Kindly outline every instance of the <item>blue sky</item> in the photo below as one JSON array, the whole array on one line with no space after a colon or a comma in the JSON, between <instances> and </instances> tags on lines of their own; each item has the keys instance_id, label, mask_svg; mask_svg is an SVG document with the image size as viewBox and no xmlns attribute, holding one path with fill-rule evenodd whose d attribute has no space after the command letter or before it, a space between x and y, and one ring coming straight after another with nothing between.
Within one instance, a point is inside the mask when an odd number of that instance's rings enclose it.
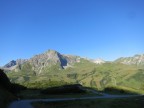
<instances>
[{"instance_id":1,"label":"blue sky","mask_svg":"<svg viewBox=\"0 0 144 108\"><path fill-rule=\"evenodd\" d=\"M144 0L0 0L0 52L0 65L3 65L13 59L24 58L29 58L37 54L44 52L49 49L53 49L58 51L63 54L70 54L79 55L84 57L95 58L102 58L106 60L113 60L119 57L124 56L132 56L140 53L144 53Z\"/></svg>"}]
</instances>

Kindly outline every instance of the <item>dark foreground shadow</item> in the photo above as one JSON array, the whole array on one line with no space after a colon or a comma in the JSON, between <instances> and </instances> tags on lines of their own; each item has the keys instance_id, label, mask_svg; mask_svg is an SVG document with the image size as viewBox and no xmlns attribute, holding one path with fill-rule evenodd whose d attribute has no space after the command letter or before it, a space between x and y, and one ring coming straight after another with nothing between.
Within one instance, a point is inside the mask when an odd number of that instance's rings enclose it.
<instances>
[{"instance_id":1,"label":"dark foreground shadow","mask_svg":"<svg viewBox=\"0 0 144 108\"><path fill-rule=\"evenodd\" d=\"M102 92L110 94L122 95L127 94L133 94L131 95L135 94L134 95L139 94L137 93L132 91L126 90L120 88L112 87L106 87Z\"/></svg>"},{"instance_id":2,"label":"dark foreground shadow","mask_svg":"<svg viewBox=\"0 0 144 108\"><path fill-rule=\"evenodd\" d=\"M60 94L58 95L64 94L77 93L86 93L86 90L81 86L83 85L78 84L74 84L72 85L67 85L56 87L48 88L44 90L41 91L42 94L47 94L51 95L56 94Z\"/></svg>"}]
</instances>

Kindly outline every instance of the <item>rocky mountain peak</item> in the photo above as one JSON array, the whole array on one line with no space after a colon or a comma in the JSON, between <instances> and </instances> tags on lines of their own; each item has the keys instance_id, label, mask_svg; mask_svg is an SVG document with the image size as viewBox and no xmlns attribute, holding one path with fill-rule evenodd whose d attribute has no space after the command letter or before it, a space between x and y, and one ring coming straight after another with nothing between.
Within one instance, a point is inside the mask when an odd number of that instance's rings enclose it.
<instances>
[{"instance_id":1,"label":"rocky mountain peak","mask_svg":"<svg viewBox=\"0 0 144 108\"><path fill-rule=\"evenodd\" d=\"M2 69L7 70L14 70L18 68L16 67L18 67L25 63L26 61L27 63L27 59L16 59L18 60L13 60L8 63L2 67Z\"/></svg>"},{"instance_id":2,"label":"rocky mountain peak","mask_svg":"<svg viewBox=\"0 0 144 108\"><path fill-rule=\"evenodd\" d=\"M52 54L56 54L60 53L55 50L50 49L48 50L44 53Z\"/></svg>"},{"instance_id":3,"label":"rocky mountain peak","mask_svg":"<svg viewBox=\"0 0 144 108\"><path fill-rule=\"evenodd\" d=\"M20 70L24 68L27 69L33 69L31 70L39 73L41 73L41 71L46 69L52 66L56 66L55 65L62 67L60 68L65 68L72 65L77 62L80 62L80 57L77 56L67 55L60 54L60 53L54 50L49 50L45 52L40 54L36 55L29 59L19 59L15 60L17 61L13 60L4 66L3 68L7 68L9 70Z\"/></svg>"},{"instance_id":4,"label":"rocky mountain peak","mask_svg":"<svg viewBox=\"0 0 144 108\"><path fill-rule=\"evenodd\" d=\"M9 68L16 65L16 61L14 60L11 61L2 67L6 68Z\"/></svg>"},{"instance_id":5,"label":"rocky mountain peak","mask_svg":"<svg viewBox=\"0 0 144 108\"><path fill-rule=\"evenodd\" d=\"M54 50L49 50L41 54L36 55L28 60L26 63L30 65L31 65L31 66L34 72L35 71L39 71L37 72L41 73L41 71L46 69L47 68L52 67L50 66L54 66L56 65L61 67L59 68L64 68L68 66L73 64L74 63L78 62L77 57L78 56L68 56L61 54L58 52Z\"/></svg>"}]
</instances>

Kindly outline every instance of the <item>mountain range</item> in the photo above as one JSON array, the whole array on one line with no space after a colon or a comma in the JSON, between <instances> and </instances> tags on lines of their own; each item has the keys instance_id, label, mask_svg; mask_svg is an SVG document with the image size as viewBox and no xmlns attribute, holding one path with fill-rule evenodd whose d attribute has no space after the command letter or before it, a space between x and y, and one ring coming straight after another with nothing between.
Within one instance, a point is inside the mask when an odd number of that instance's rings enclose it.
<instances>
[{"instance_id":1,"label":"mountain range","mask_svg":"<svg viewBox=\"0 0 144 108\"><path fill-rule=\"evenodd\" d=\"M35 70L36 72L41 73L42 69L44 69L46 67L50 67L55 65L59 65L60 67L60 68L64 69L71 66L76 63L80 62L80 59L84 59L96 64L100 64L105 63L105 61L101 59L95 59L95 60L93 59L83 58L79 56L69 55L60 54L60 53L54 50L49 50L44 53L37 55L36 55L33 57L29 59L19 59L10 61L10 62L3 66L4 69L11 70L21 70L21 67L25 64L30 64L32 67L34 72Z\"/></svg>"},{"instance_id":2,"label":"mountain range","mask_svg":"<svg viewBox=\"0 0 144 108\"><path fill-rule=\"evenodd\" d=\"M2 67L12 82L28 85L31 83L40 82L45 82L54 81L72 83L79 83L85 86L92 87L99 89L102 89L109 86L114 86L127 88L137 90L143 90L144 88L144 54L135 55L132 57L122 57L117 59L113 61L105 61L101 59L92 59L84 58L79 56L71 55L60 54L60 53L54 50L49 50L41 54L35 56L29 59L23 59L13 60L8 63Z\"/></svg>"}]
</instances>

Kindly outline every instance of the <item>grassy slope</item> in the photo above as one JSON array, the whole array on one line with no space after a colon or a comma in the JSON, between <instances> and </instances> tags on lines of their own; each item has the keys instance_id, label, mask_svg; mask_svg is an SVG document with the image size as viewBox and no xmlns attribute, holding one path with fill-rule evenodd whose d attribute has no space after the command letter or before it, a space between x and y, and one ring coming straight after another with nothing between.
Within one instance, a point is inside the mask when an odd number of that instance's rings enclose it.
<instances>
[{"instance_id":1,"label":"grassy slope","mask_svg":"<svg viewBox=\"0 0 144 108\"><path fill-rule=\"evenodd\" d=\"M73 83L79 83L85 86L89 87L93 87L101 90L102 89L106 87L113 86L117 86L129 89L128 88L138 91L136 90L140 91L144 90L144 83L143 78L144 80L144 73L143 75L144 70L137 67L133 65L134 66L123 65L125 64L113 63L106 63L101 65L97 65L86 60L82 59L81 58L81 62L79 63L74 64L73 66L66 69L60 69L59 66L54 66L50 68L43 68L44 72L36 75L36 73L31 70L31 66L28 64L24 66L23 67L21 72L15 72L9 73L7 74L11 80L11 81L15 81L20 83L23 84L31 86L33 84L27 84L30 83L35 83L37 82L44 83L46 82L48 84L42 84L45 86L49 86L47 85L51 82L50 81L64 82Z\"/></svg>"}]
</instances>

